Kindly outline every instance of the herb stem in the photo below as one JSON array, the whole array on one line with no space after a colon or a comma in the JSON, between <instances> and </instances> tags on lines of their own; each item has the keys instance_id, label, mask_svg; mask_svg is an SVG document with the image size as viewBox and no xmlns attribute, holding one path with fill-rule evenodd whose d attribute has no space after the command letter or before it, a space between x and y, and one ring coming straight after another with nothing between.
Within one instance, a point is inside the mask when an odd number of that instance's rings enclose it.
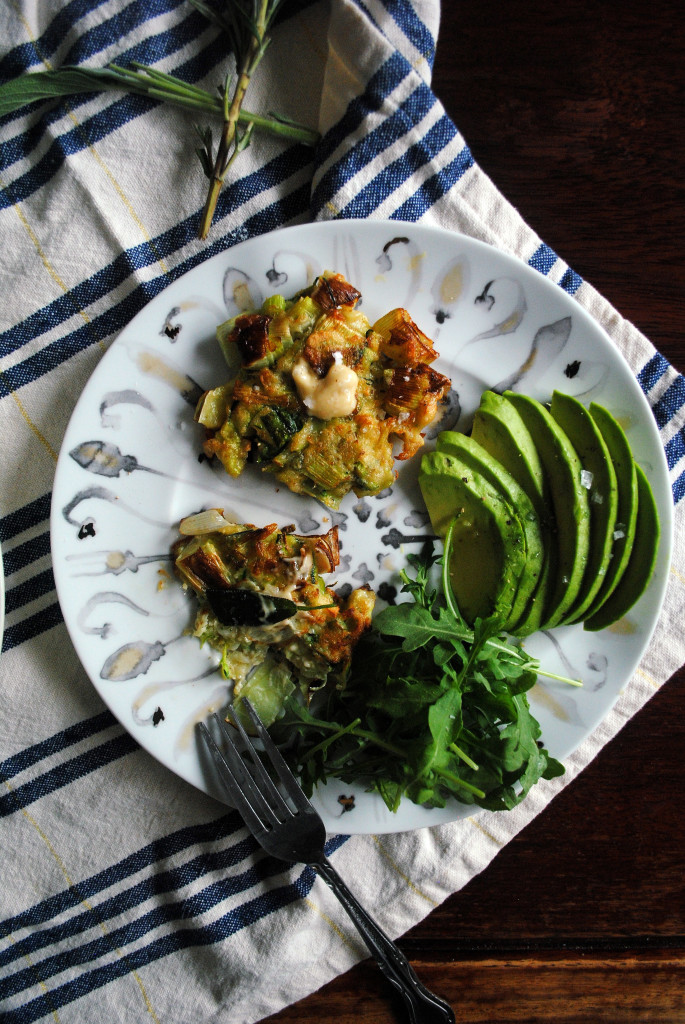
<instances>
[{"instance_id":1,"label":"herb stem","mask_svg":"<svg viewBox=\"0 0 685 1024\"><path fill-rule=\"evenodd\" d=\"M318 719L311 722L300 721L298 725L319 730L328 730L341 735L350 734L372 743L377 746L398 757L404 758L405 752L401 749L381 739L377 734L358 728L362 719L358 718L344 728L338 724L326 722ZM307 752L307 757L322 747L326 740L322 742Z\"/></svg>"},{"instance_id":2,"label":"herb stem","mask_svg":"<svg viewBox=\"0 0 685 1024\"><path fill-rule=\"evenodd\" d=\"M212 174L208 193L200 223L199 238L203 240L207 238L213 219L219 195L226 174L233 161L230 155L231 148L235 146L234 157L239 150L235 142L239 115L248 86L264 51L269 0L261 0L258 15L253 27L252 36L243 55L236 55L239 66L237 83L225 119ZM227 104L228 82L224 91L224 111Z\"/></svg>"},{"instance_id":3,"label":"herb stem","mask_svg":"<svg viewBox=\"0 0 685 1024\"><path fill-rule=\"evenodd\" d=\"M435 767L436 773L449 781L453 784L470 792L480 799L484 799L486 795L484 791L463 780L458 776L446 769Z\"/></svg>"},{"instance_id":4,"label":"herb stem","mask_svg":"<svg viewBox=\"0 0 685 1024\"><path fill-rule=\"evenodd\" d=\"M443 592L449 610L457 622L464 624L461 614L455 601L450 579L449 567L454 531L456 527L456 518L453 518L450 522L444 541L442 564L442 584ZM473 634L470 635L472 640Z\"/></svg>"},{"instance_id":5,"label":"herb stem","mask_svg":"<svg viewBox=\"0 0 685 1024\"><path fill-rule=\"evenodd\" d=\"M333 736L321 741L309 750L306 756L303 760L309 760L321 750L326 749L332 742L353 731L360 723L361 719L357 718L346 727L335 727L333 730L335 734Z\"/></svg>"},{"instance_id":6,"label":"herb stem","mask_svg":"<svg viewBox=\"0 0 685 1024\"><path fill-rule=\"evenodd\" d=\"M462 760L470 767L477 772L479 766L454 742L450 744L450 749Z\"/></svg>"},{"instance_id":7,"label":"herb stem","mask_svg":"<svg viewBox=\"0 0 685 1024\"><path fill-rule=\"evenodd\" d=\"M139 64L135 65L136 71L113 64L101 69L65 67L51 71L27 73L0 86L0 116L11 113L25 105L37 101L96 91L110 91L127 92L153 99L190 112L201 112L222 118L224 112L223 99L174 77ZM316 145L320 135L305 126L240 109L237 116L238 123L245 125L252 123L256 129L278 137L311 146Z\"/></svg>"},{"instance_id":8,"label":"herb stem","mask_svg":"<svg viewBox=\"0 0 685 1024\"><path fill-rule=\"evenodd\" d=\"M536 669L538 675L547 678L561 682L571 686L582 688L584 684L581 679L575 679L545 671L539 668Z\"/></svg>"}]
</instances>

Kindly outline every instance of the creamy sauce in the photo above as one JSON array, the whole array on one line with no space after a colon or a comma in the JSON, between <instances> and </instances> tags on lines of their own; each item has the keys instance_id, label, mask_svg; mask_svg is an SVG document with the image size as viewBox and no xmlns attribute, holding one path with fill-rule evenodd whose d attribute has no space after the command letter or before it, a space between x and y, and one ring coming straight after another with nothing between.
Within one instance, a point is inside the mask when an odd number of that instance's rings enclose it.
<instances>
[{"instance_id":1,"label":"creamy sauce","mask_svg":"<svg viewBox=\"0 0 685 1024\"><path fill-rule=\"evenodd\" d=\"M301 559L298 558L286 559L287 562L291 563L294 571L294 575L292 581L280 587L273 584L265 584L262 588L263 593L268 596L275 596L285 598L289 600L294 600L295 590L305 582L310 576L313 566L313 559L311 551L305 551Z\"/></svg>"},{"instance_id":2,"label":"creamy sauce","mask_svg":"<svg viewBox=\"0 0 685 1024\"><path fill-rule=\"evenodd\" d=\"M312 415L324 420L351 415L355 410L357 401L356 394L358 378L354 371L343 364L341 354L334 353L335 360L324 379L319 379L307 361L301 356L293 366L292 375L300 397L307 409Z\"/></svg>"}]
</instances>

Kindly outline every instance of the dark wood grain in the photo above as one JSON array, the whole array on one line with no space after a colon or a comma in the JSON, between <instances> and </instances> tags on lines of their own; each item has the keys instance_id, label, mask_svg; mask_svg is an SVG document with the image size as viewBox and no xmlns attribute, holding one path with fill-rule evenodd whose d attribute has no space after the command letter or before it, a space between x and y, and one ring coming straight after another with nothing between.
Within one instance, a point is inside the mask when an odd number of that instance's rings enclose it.
<instances>
[{"instance_id":1,"label":"dark wood grain","mask_svg":"<svg viewBox=\"0 0 685 1024\"><path fill-rule=\"evenodd\" d=\"M680 3L571 0L479 0L478 4L444 0L433 88L467 141L476 161L543 239L647 336L680 371L685 370L684 168L685 24ZM634 1024L685 1022L685 832L683 755L685 751L685 671L679 671L570 786L474 880L403 937L400 944L426 983L452 1001L460 1024L523 1022ZM313 995L269 1019L271 1024L318 1020L352 1024L389 1024L404 1019L373 963L367 961Z\"/></svg>"}]
</instances>

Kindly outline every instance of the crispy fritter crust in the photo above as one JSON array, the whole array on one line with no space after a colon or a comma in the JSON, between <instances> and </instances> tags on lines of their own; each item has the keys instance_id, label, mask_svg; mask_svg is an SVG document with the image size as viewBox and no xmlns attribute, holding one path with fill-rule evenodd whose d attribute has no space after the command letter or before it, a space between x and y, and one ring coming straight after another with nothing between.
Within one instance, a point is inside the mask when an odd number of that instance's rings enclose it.
<instances>
[{"instance_id":1,"label":"crispy fritter crust","mask_svg":"<svg viewBox=\"0 0 685 1024\"><path fill-rule=\"evenodd\" d=\"M308 493L334 509L351 490L359 497L378 494L395 480L394 460L411 458L423 445L422 430L431 422L452 383L429 365L438 357L430 339L414 323L405 309L392 310L372 327L363 313L355 308L361 294L338 273L319 276L312 287L289 302L277 297L267 301L259 312L243 313L217 329L224 351L236 351L242 365L233 383L203 394L195 417L208 428L203 450L208 457L217 457L231 476L240 476L249 460L260 465L296 493ZM319 380L324 381L335 362L341 362L356 374L356 403L350 415L323 419L311 414L294 381L292 371L298 359L304 359Z\"/></svg>"}]
</instances>

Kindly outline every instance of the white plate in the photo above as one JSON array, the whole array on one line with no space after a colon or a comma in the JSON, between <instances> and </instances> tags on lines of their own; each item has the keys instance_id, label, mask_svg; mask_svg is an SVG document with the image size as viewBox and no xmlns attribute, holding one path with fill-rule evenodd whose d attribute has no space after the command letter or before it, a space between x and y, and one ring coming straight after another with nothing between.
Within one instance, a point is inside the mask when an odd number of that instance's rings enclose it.
<instances>
[{"instance_id":1,"label":"white plate","mask_svg":"<svg viewBox=\"0 0 685 1024\"><path fill-rule=\"evenodd\" d=\"M339 523L343 562L338 583L394 586L406 552L416 550L429 530L416 482L418 459L401 465L393 491L361 502L350 494L335 514L312 499L294 495L252 466L236 481L198 457L202 435L192 416L199 392L224 381L228 375L213 334L217 323L276 292L292 295L325 269L342 272L363 293L362 307L371 321L395 306L405 306L442 353L435 367L453 379L453 402L438 426L466 428L483 390L504 383L546 401L555 388L607 406L624 425L636 457L650 479L661 516L663 536L654 580L620 629L587 634L581 627L566 627L532 637L527 646L547 670L583 679L582 690L555 683L538 683L530 698L550 752L563 761L605 716L637 666L659 616L666 584L672 530L671 499L666 463L652 414L629 368L608 337L568 294L526 265L482 243L447 231L396 222L337 221L289 228L242 243L187 273L148 304L115 341L88 382L68 426L55 477L51 522L53 562L59 600L74 646L100 695L123 725L154 757L194 785L209 792L196 751L195 723L225 700L228 686L216 670L216 656L184 633L193 616L192 601L175 581L167 555L182 517L203 507L219 506L239 522L295 524L299 532L318 532ZM316 798L329 830L360 833L404 830L447 821L473 811L455 802L443 810L428 810L404 801L396 815L388 812L379 798L355 790L355 810L344 815L338 797L352 793L351 786L328 784ZM94 440L113 446L109 477L94 473L70 455Z\"/></svg>"}]
</instances>

